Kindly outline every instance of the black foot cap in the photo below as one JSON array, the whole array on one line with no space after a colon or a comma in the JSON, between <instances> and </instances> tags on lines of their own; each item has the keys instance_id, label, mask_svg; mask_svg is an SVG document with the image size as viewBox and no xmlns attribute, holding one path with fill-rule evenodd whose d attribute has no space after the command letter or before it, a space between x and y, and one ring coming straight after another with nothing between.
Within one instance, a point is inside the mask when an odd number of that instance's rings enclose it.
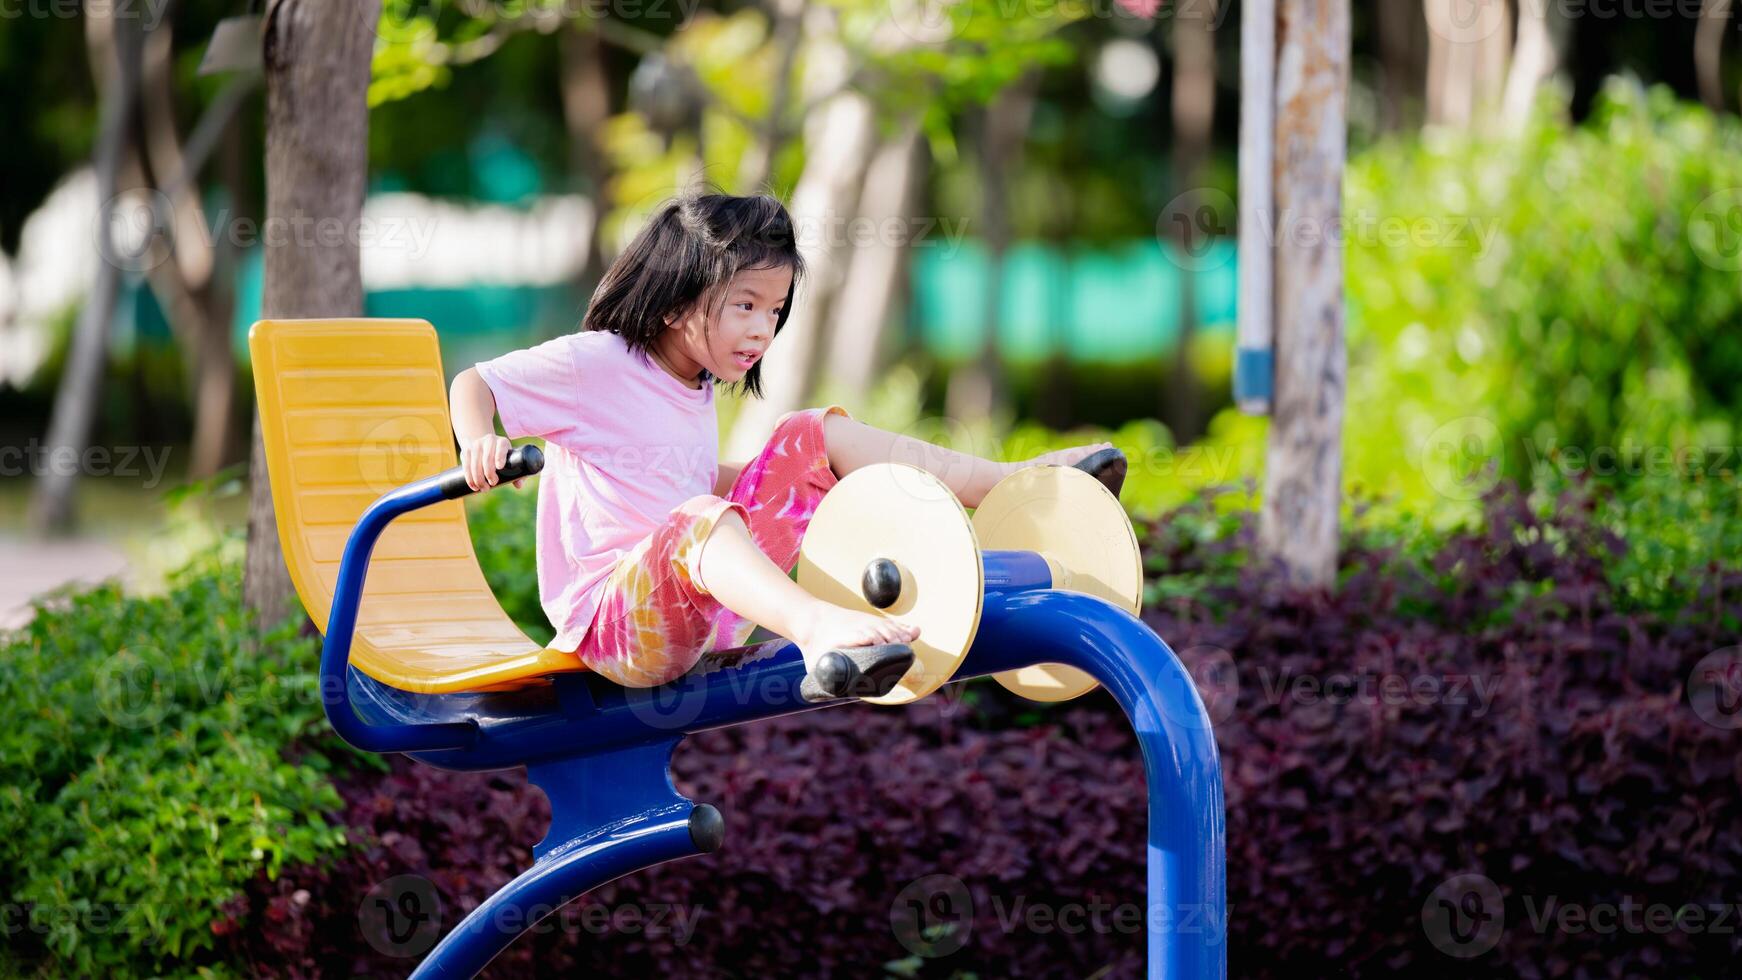
<instances>
[{"instance_id":1,"label":"black foot cap","mask_svg":"<svg viewBox=\"0 0 1742 980\"><path fill-rule=\"evenodd\" d=\"M908 644L886 644L880 645L846 648L825 653L801 684L800 693L803 700L817 702L852 697L860 698L884 696L893 690L914 661L914 652Z\"/></svg>"},{"instance_id":2,"label":"black foot cap","mask_svg":"<svg viewBox=\"0 0 1742 980\"><path fill-rule=\"evenodd\" d=\"M689 819L689 829L692 841L700 853L713 853L723 844L724 831L723 817L716 807L709 804L699 804L692 809Z\"/></svg>"},{"instance_id":3,"label":"black foot cap","mask_svg":"<svg viewBox=\"0 0 1742 980\"><path fill-rule=\"evenodd\" d=\"M1091 454L1073 465L1097 478L1113 493L1116 498L1120 496L1128 467L1127 459L1118 448L1108 448Z\"/></svg>"}]
</instances>

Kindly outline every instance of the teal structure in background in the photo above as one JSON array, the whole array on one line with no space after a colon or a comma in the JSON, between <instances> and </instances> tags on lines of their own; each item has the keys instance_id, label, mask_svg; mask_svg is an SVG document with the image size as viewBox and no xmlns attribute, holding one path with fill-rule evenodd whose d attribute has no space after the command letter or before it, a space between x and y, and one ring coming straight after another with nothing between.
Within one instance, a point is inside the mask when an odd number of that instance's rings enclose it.
<instances>
[{"instance_id":1,"label":"teal structure in background","mask_svg":"<svg viewBox=\"0 0 1742 980\"><path fill-rule=\"evenodd\" d=\"M1149 239L1106 247L1063 249L1044 243L1024 242L1007 251L1001 293L1000 352L1011 363L1042 361L1058 351L1072 361L1120 361L1152 358L1169 353L1177 346L1183 278L1190 275L1198 332L1232 344L1237 296L1236 247L1231 240L1215 242L1207 252L1188 261L1175 261L1169 245ZM369 292L364 303L366 316L424 318L437 326L447 365L467 364L577 328L585 302L569 285L477 285L457 288L409 288ZM979 356L986 322L988 259L980 242L915 247L910 267L913 306L907 319L909 340L943 362L961 362ZM246 330L260 315L264 263L258 250L245 258L238 283L234 328L238 355L246 357ZM143 333L169 335L147 292L139 297Z\"/></svg>"},{"instance_id":2,"label":"teal structure in background","mask_svg":"<svg viewBox=\"0 0 1742 980\"><path fill-rule=\"evenodd\" d=\"M1067 250L1032 242L1018 244L1005 254L999 318L999 350L1013 364L1045 360L1057 350L1073 361L1120 361L1152 358L1174 350L1180 331L1180 297L1185 277L1190 275L1197 330L1232 341L1237 299L1236 246L1232 240L1217 241L1202 255L1188 261L1176 260L1171 246L1154 240L1139 240L1108 248ZM911 269L918 343L941 360L962 361L977 357L983 345L987 316L989 261L983 245L970 241L953 247L940 245L915 249Z\"/></svg>"}]
</instances>

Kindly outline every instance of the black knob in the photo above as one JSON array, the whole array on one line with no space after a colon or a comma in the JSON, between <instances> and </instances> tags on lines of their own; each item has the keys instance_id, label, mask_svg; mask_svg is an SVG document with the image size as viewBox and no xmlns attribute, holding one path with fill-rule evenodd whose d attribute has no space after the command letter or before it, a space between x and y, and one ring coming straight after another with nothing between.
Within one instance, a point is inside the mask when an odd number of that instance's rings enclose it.
<instances>
[{"instance_id":1,"label":"black knob","mask_svg":"<svg viewBox=\"0 0 1742 980\"><path fill-rule=\"evenodd\" d=\"M870 604L875 608L886 609L890 607L899 599L901 592L901 574L897 565L891 559L879 558L868 563L862 577L862 593Z\"/></svg>"}]
</instances>

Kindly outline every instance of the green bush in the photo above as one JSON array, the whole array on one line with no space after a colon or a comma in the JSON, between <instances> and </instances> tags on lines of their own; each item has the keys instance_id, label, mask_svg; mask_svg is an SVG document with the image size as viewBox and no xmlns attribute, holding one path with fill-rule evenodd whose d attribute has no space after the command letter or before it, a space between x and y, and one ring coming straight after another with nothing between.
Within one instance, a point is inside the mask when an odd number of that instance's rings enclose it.
<instances>
[{"instance_id":1,"label":"green bush","mask_svg":"<svg viewBox=\"0 0 1742 980\"><path fill-rule=\"evenodd\" d=\"M1588 122L1570 128L1550 97L1525 133L1512 138L1430 134L1381 145L1351 161L1346 188L1347 274L1351 309L1346 471L1354 485L1462 515L1474 513L1480 490L1501 475L1530 483L1547 466L1629 478L1639 473L1647 451L1736 445L1735 409L1742 401L1742 258L1735 220L1742 211L1742 123L1625 80L1611 80Z\"/></svg>"},{"instance_id":2,"label":"green bush","mask_svg":"<svg viewBox=\"0 0 1742 980\"><path fill-rule=\"evenodd\" d=\"M534 642L547 643L556 635L539 602L536 562L536 500L538 483L536 477L519 490L507 487L469 497L466 504L469 532L487 582L508 615Z\"/></svg>"},{"instance_id":3,"label":"green bush","mask_svg":"<svg viewBox=\"0 0 1742 980\"><path fill-rule=\"evenodd\" d=\"M182 973L221 965L214 931L223 905L260 871L274 876L285 864L308 862L346 846L345 831L324 817L342 804L327 775L333 765L355 759L326 734L317 684L318 644L299 634L300 618L263 631L241 606L239 568L207 557L174 576L166 595L131 597L112 584L53 600L21 631L0 637L0 702L8 706L8 722L0 731L0 883L7 941L0 949L0 973L78 975Z\"/></svg>"}]
</instances>

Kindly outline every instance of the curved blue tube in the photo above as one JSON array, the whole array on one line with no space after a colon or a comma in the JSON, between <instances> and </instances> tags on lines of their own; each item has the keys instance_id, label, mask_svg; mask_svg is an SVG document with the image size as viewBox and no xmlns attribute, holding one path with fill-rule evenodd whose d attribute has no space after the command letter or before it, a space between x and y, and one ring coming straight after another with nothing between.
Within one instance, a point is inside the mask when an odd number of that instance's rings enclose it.
<instances>
[{"instance_id":1,"label":"curved blue tube","mask_svg":"<svg viewBox=\"0 0 1742 980\"><path fill-rule=\"evenodd\" d=\"M530 768L528 777L550 797L553 821L533 866L488 898L442 939L411 976L415 978L468 978L477 974L516 938L568 902L609 881L653 865L710 851L719 846L723 828L713 807L698 807L675 791L669 779L670 757L681 736Z\"/></svg>"},{"instance_id":2,"label":"curved blue tube","mask_svg":"<svg viewBox=\"0 0 1742 980\"><path fill-rule=\"evenodd\" d=\"M476 743L479 725L472 721L425 724L370 724L359 718L353 709L349 684L349 655L370 558L377 541L391 521L408 512L446 500L450 476L445 473L394 489L370 504L349 536L342 556L323 645L320 676L323 703L329 722L344 741L360 750L384 753L464 748Z\"/></svg>"},{"instance_id":3,"label":"curved blue tube","mask_svg":"<svg viewBox=\"0 0 1742 980\"><path fill-rule=\"evenodd\" d=\"M1149 800L1147 933L1149 978L1221 978L1226 976L1225 836L1221 773L1211 723L1189 673L1163 641L1137 618L1103 600L1083 594L1046 589L1009 594L988 594L979 633L958 677L1047 662L1079 667L1097 678L1114 695L1134 727L1144 760Z\"/></svg>"}]
</instances>

